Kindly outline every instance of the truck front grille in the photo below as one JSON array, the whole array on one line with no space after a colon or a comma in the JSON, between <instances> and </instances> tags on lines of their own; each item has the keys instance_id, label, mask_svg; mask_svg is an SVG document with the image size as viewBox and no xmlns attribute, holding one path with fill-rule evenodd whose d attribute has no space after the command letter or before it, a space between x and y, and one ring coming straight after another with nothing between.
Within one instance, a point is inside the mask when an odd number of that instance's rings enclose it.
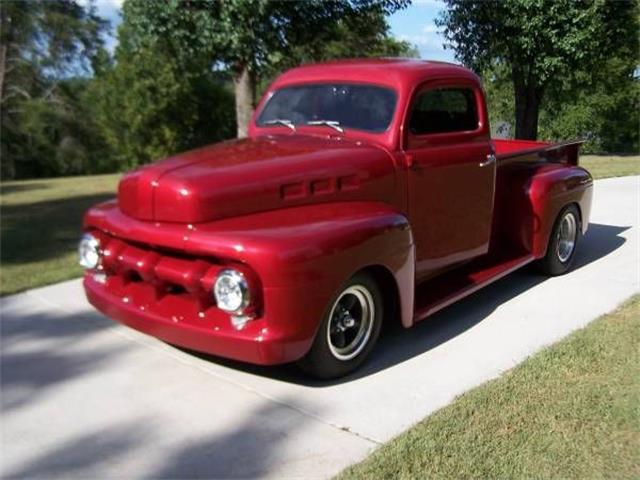
<instances>
[{"instance_id":1,"label":"truck front grille","mask_svg":"<svg viewBox=\"0 0 640 480\"><path fill-rule=\"evenodd\" d=\"M198 300L202 307L207 307L213 305L213 298L211 293L216 277L223 266L212 261L186 257L175 254L165 252L144 246L135 245L102 233L100 237L102 252L102 259L101 268L108 279L115 276L123 286L133 283L142 283L152 286L157 300L166 295L189 295Z\"/></svg>"}]
</instances>

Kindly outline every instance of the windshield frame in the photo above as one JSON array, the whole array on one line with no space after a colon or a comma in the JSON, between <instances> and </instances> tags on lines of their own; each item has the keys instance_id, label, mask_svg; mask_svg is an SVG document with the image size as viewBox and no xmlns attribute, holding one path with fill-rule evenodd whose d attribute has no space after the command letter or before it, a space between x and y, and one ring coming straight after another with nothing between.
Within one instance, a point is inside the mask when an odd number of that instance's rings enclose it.
<instances>
[{"instance_id":1,"label":"windshield frame","mask_svg":"<svg viewBox=\"0 0 640 480\"><path fill-rule=\"evenodd\" d=\"M285 89L307 87L333 85L359 86L366 87L375 87L390 92L393 96L393 107L390 113L387 125L384 130L373 130L358 128L341 124L338 125L346 132L348 130L374 136L388 134L392 127L397 114L400 95L398 90L392 86L381 83L343 80L338 79L328 80L324 80L289 83L276 86L268 92L265 98L261 103L259 110L255 112L254 121L254 126L261 129L274 128L281 128L276 125L270 124L266 124L260 120L265 110L277 92ZM308 129L331 128L322 124L315 125L306 123L292 123L296 128L296 130L310 128ZM290 132L295 134L295 131Z\"/></svg>"}]
</instances>

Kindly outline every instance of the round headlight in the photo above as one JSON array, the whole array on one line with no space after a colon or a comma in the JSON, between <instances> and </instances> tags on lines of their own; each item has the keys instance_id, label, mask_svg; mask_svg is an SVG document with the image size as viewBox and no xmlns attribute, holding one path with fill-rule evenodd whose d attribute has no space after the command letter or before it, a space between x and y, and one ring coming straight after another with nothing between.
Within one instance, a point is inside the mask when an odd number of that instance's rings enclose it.
<instances>
[{"instance_id":1,"label":"round headlight","mask_svg":"<svg viewBox=\"0 0 640 480\"><path fill-rule=\"evenodd\" d=\"M227 269L219 273L214 285L214 294L218 308L228 312L239 313L249 304L249 290L247 282L243 274L235 270Z\"/></svg>"},{"instance_id":2,"label":"round headlight","mask_svg":"<svg viewBox=\"0 0 640 480\"><path fill-rule=\"evenodd\" d=\"M87 233L88 234L83 235L79 243L78 250L80 265L88 269L93 269L99 266L101 257L99 240L92 235Z\"/></svg>"}]
</instances>

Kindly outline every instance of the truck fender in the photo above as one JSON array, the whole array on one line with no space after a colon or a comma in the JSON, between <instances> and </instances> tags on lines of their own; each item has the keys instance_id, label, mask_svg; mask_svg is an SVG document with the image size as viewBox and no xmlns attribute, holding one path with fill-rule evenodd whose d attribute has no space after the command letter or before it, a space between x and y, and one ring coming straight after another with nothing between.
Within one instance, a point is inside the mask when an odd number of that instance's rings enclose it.
<instances>
[{"instance_id":1,"label":"truck fender","mask_svg":"<svg viewBox=\"0 0 640 480\"><path fill-rule=\"evenodd\" d=\"M387 205L374 202L360 202L347 204L327 204L310 207L302 217L307 219L296 241L295 255L292 249L287 257L279 256L269 270L276 268L282 276L278 279L264 278L265 287L290 277L295 283L313 283L324 307L315 314L318 324L333 298L339 293L343 284L359 271L386 272L388 278L393 278L393 284L385 283L380 288L393 288L394 292L384 291L385 295L397 295L400 319L403 327L409 327L413 324L415 279L415 248L410 224L406 216ZM288 240L296 238L297 233L292 236L287 235ZM323 212L332 220L326 222Z\"/></svg>"},{"instance_id":2,"label":"truck fender","mask_svg":"<svg viewBox=\"0 0 640 480\"><path fill-rule=\"evenodd\" d=\"M550 234L557 216L563 207L570 204L576 204L580 213L580 218L582 233L586 233L590 213L593 179L585 169L579 167L554 164L542 168L533 175L527 188L527 192L532 214L531 230L531 251L537 259L545 256Z\"/></svg>"},{"instance_id":3,"label":"truck fender","mask_svg":"<svg viewBox=\"0 0 640 480\"><path fill-rule=\"evenodd\" d=\"M413 236L409 222L405 215L385 203L377 202L335 202L277 210L211 223L211 230L202 224L189 238L190 251L208 250L213 255L221 256L244 263L257 272L265 292L265 309L277 308L277 312L267 312L274 321L300 321L302 307L286 306L282 295L296 296L295 304L304 303L304 317L309 317L315 331L331 300L350 277L364 269L381 268L388 272L394 280L399 302L401 322L406 328L412 324L414 304L415 259ZM298 308L296 320L282 318L291 315Z\"/></svg>"}]
</instances>

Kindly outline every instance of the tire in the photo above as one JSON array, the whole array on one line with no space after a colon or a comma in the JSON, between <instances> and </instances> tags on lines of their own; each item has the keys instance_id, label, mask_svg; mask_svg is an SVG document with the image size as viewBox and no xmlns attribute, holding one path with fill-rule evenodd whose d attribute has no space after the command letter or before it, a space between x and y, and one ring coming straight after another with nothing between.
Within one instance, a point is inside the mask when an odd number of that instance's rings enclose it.
<instances>
[{"instance_id":1,"label":"tire","mask_svg":"<svg viewBox=\"0 0 640 480\"><path fill-rule=\"evenodd\" d=\"M577 206L573 204L565 207L559 214L555 221L549 240L545 257L538 262L538 268L540 272L546 275L554 276L561 275L569 271L573 263L576 251L582 235L580 216Z\"/></svg>"},{"instance_id":2,"label":"tire","mask_svg":"<svg viewBox=\"0 0 640 480\"><path fill-rule=\"evenodd\" d=\"M349 280L332 300L322 321L310 350L297 364L305 373L320 379L331 379L344 376L358 368L365 360L374 348L380 333L384 313L382 297L378 285L369 275L358 273Z\"/></svg>"}]
</instances>

